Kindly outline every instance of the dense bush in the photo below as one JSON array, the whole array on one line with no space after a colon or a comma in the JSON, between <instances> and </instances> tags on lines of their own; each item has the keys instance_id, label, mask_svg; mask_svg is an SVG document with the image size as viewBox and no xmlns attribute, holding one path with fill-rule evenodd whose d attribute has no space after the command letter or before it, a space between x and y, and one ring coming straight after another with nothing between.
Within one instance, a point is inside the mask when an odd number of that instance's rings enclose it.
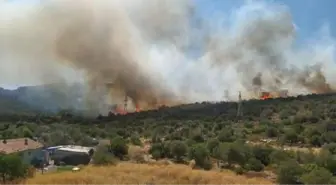
<instances>
[{"instance_id":1,"label":"dense bush","mask_svg":"<svg viewBox=\"0 0 336 185\"><path fill-rule=\"evenodd\" d=\"M259 172L263 170L264 169L264 165L259 160L255 158L250 158L245 165L245 169L253 171L255 171Z\"/></svg>"},{"instance_id":2,"label":"dense bush","mask_svg":"<svg viewBox=\"0 0 336 185\"><path fill-rule=\"evenodd\" d=\"M102 165L112 165L116 164L116 160L113 154L108 150L108 146L102 145L97 147L92 157L92 163L95 165L101 166Z\"/></svg>"},{"instance_id":3,"label":"dense bush","mask_svg":"<svg viewBox=\"0 0 336 185\"><path fill-rule=\"evenodd\" d=\"M22 180L32 175L31 171L28 165L24 164L20 157L16 155L8 155L0 154L0 175L2 183L6 183L11 182L17 180Z\"/></svg>"},{"instance_id":4,"label":"dense bush","mask_svg":"<svg viewBox=\"0 0 336 185\"><path fill-rule=\"evenodd\" d=\"M175 158L177 162L181 162L182 161L182 157L186 156L187 152L188 152L188 148L186 144L182 141L176 141L172 142L171 148L171 152L174 157Z\"/></svg>"},{"instance_id":5,"label":"dense bush","mask_svg":"<svg viewBox=\"0 0 336 185\"><path fill-rule=\"evenodd\" d=\"M300 178L301 176L304 172L303 168L295 161L291 160L284 162L279 166L277 173L277 181L281 184L300 184L301 182Z\"/></svg>"},{"instance_id":6,"label":"dense bush","mask_svg":"<svg viewBox=\"0 0 336 185\"><path fill-rule=\"evenodd\" d=\"M202 144L197 144L193 146L192 146L189 151L189 158L195 160L197 166L206 169L211 169L211 164L209 158L209 153L206 147Z\"/></svg>"},{"instance_id":7,"label":"dense bush","mask_svg":"<svg viewBox=\"0 0 336 185\"><path fill-rule=\"evenodd\" d=\"M110 149L113 154L120 159L123 159L126 154L127 156L128 152L128 148L127 143L122 137L118 136L114 138L111 141Z\"/></svg>"},{"instance_id":8,"label":"dense bush","mask_svg":"<svg viewBox=\"0 0 336 185\"><path fill-rule=\"evenodd\" d=\"M310 172L303 175L302 174L301 181L305 184L333 184L333 174L329 171L326 169L322 167L319 167L312 169Z\"/></svg>"}]
</instances>

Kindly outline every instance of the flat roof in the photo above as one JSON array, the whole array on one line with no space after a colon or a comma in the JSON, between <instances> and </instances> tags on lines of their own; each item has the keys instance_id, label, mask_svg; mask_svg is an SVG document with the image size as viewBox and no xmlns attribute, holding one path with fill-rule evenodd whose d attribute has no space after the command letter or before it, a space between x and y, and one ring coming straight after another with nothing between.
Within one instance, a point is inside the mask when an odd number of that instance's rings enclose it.
<instances>
[{"instance_id":1,"label":"flat roof","mask_svg":"<svg viewBox=\"0 0 336 185\"><path fill-rule=\"evenodd\" d=\"M66 146L62 146L57 149L58 150L65 151L74 152L85 153L89 153L90 150L93 150L93 147L89 147L77 146L73 145L70 145Z\"/></svg>"}]
</instances>

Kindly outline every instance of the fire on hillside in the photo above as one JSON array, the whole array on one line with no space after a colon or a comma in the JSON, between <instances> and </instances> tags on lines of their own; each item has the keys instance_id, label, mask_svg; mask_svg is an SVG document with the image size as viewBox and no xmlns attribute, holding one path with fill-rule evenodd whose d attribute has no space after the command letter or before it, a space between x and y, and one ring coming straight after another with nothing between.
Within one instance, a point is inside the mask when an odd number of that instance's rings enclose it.
<instances>
[{"instance_id":1,"label":"fire on hillside","mask_svg":"<svg viewBox=\"0 0 336 185\"><path fill-rule=\"evenodd\" d=\"M141 112L141 110L139 106L140 105L136 105L134 110L129 110L123 106L121 105L117 105L119 104L115 105L111 108L110 109L110 114L119 115L125 115L129 113L140 112Z\"/></svg>"},{"instance_id":2,"label":"fire on hillside","mask_svg":"<svg viewBox=\"0 0 336 185\"><path fill-rule=\"evenodd\" d=\"M281 90L283 91L270 92L266 92L268 91L261 92L260 99L263 100L274 98L284 98L288 97L288 91L286 90Z\"/></svg>"}]
</instances>

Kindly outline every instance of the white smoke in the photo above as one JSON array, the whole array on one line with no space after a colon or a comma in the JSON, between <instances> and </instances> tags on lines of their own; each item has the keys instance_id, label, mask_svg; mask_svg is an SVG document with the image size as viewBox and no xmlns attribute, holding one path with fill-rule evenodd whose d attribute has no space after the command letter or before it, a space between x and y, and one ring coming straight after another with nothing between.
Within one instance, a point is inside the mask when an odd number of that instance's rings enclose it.
<instances>
[{"instance_id":1,"label":"white smoke","mask_svg":"<svg viewBox=\"0 0 336 185\"><path fill-rule=\"evenodd\" d=\"M291 94L308 93L321 87L315 84L327 83L333 88L336 83L334 79L335 59L335 42L325 31L315 40L309 38L309 44L298 47L294 47L297 31L288 8L282 5L260 1L249 1L225 17L226 21L211 16L196 20L197 11L192 1L184 0L84 0L80 2L68 0L46 0L40 2L28 4L0 2L0 60L1 64L0 75L0 83L24 84L34 84L60 82L86 81L96 95L107 82L116 81L119 85L116 91L130 93L132 98L140 103L156 101L164 94L169 94L169 101L186 102L223 100L224 93L228 91L228 99L236 100L239 90L247 98L254 96L251 92L253 87L252 80L258 73L262 72L262 89L269 90L288 89ZM321 71L327 82L317 81L313 76L310 84L300 81L300 77L307 78L319 70L306 71L307 65L321 65ZM190 56L189 48L200 48L195 57ZM104 101L91 94L92 101ZM274 83L279 78L282 83ZM117 92L117 100L122 98ZM98 94L103 97L104 90Z\"/></svg>"}]
</instances>

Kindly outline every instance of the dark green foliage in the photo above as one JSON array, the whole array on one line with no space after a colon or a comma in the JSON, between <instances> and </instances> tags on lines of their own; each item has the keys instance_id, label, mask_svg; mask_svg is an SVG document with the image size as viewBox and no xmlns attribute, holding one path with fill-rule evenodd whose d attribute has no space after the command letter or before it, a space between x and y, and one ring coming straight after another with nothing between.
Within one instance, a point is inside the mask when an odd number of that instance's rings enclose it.
<instances>
[{"instance_id":1,"label":"dark green foliage","mask_svg":"<svg viewBox=\"0 0 336 185\"><path fill-rule=\"evenodd\" d=\"M336 153L336 143L329 143L331 144L327 144L322 147L330 152L330 153L335 155Z\"/></svg>"},{"instance_id":2,"label":"dark green foliage","mask_svg":"<svg viewBox=\"0 0 336 185\"><path fill-rule=\"evenodd\" d=\"M317 163L318 165L327 169L331 172L334 173L336 172L336 159L335 155L332 155L328 150L324 150L321 152L320 153L317 158Z\"/></svg>"},{"instance_id":3,"label":"dark green foliage","mask_svg":"<svg viewBox=\"0 0 336 185\"><path fill-rule=\"evenodd\" d=\"M206 147L202 144L197 144L193 146L189 149L189 158L195 160L197 166L203 168L207 169L211 168L211 163L209 161L209 152Z\"/></svg>"},{"instance_id":4,"label":"dark green foliage","mask_svg":"<svg viewBox=\"0 0 336 185\"><path fill-rule=\"evenodd\" d=\"M299 151L295 152L295 159L301 164L306 164L315 163L316 161L316 153L315 155L313 151Z\"/></svg>"},{"instance_id":5,"label":"dark green foliage","mask_svg":"<svg viewBox=\"0 0 336 185\"><path fill-rule=\"evenodd\" d=\"M179 162L181 162L182 158L182 157L186 156L187 152L188 152L188 148L186 144L182 141L173 141L171 145L171 152L175 159Z\"/></svg>"},{"instance_id":6,"label":"dark green foliage","mask_svg":"<svg viewBox=\"0 0 336 185\"><path fill-rule=\"evenodd\" d=\"M303 182L305 184L331 184L332 182L333 174L329 171L326 169L322 167L317 167L313 169L310 172L305 174L301 176L301 182Z\"/></svg>"},{"instance_id":7,"label":"dark green foliage","mask_svg":"<svg viewBox=\"0 0 336 185\"><path fill-rule=\"evenodd\" d=\"M230 164L228 160L228 155L231 147L231 143L220 143L218 147L214 149L213 154L214 152L214 157L216 158L222 162L226 164L228 164L227 168L228 167L230 167Z\"/></svg>"},{"instance_id":8,"label":"dark green foliage","mask_svg":"<svg viewBox=\"0 0 336 185\"><path fill-rule=\"evenodd\" d=\"M159 159L164 157L165 155L164 151L164 147L162 143L156 143L152 144L150 149L149 152L153 157L155 159Z\"/></svg>"},{"instance_id":9,"label":"dark green foliage","mask_svg":"<svg viewBox=\"0 0 336 185\"><path fill-rule=\"evenodd\" d=\"M273 127L268 127L266 130L266 136L271 138L276 137L279 135L279 132L277 128Z\"/></svg>"},{"instance_id":10,"label":"dark green foliage","mask_svg":"<svg viewBox=\"0 0 336 185\"><path fill-rule=\"evenodd\" d=\"M238 175L243 175L245 173L245 169L241 167L236 167L238 168L234 168L234 172Z\"/></svg>"},{"instance_id":11,"label":"dark green foliage","mask_svg":"<svg viewBox=\"0 0 336 185\"><path fill-rule=\"evenodd\" d=\"M0 177L2 182L5 183L10 182L16 180L22 180L28 177L29 173L29 166L23 163L20 157L16 155L5 155L1 154L0 157Z\"/></svg>"},{"instance_id":12,"label":"dark green foliage","mask_svg":"<svg viewBox=\"0 0 336 185\"><path fill-rule=\"evenodd\" d=\"M204 137L200 129L193 129L190 134L191 139L197 143L201 143L204 142Z\"/></svg>"},{"instance_id":13,"label":"dark green foliage","mask_svg":"<svg viewBox=\"0 0 336 185\"><path fill-rule=\"evenodd\" d=\"M162 151L164 155L165 156L163 157L172 158L174 157L171 151L172 146L172 142L170 141L166 141L168 142L163 142L163 149Z\"/></svg>"},{"instance_id":14,"label":"dark green foliage","mask_svg":"<svg viewBox=\"0 0 336 185\"><path fill-rule=\"evenodd\" d=\"M321 136L317 135L313 135L309 140L309 143L313 146L320 147L323 143L323 138L322 140Z\"/></svg>"},{"instance_id":15,"label":"dark green foliage","mask_svg":"<svg viewBox=\"0 0 336 185\"><path fill-rule=\"evenodd\" d=\"M280 150L274 150L270 155L270 161L272 164L276 164L278 165L286 161L293 159L293 156L292 156L287 152Z\"/></svg>"},{"instance_id":16,"label":"dark green foliage","mask_svg":"<svg viewBox=\"0 0 336 185\"><path fill-rule=\"evenodd\" d=\"M116 161L112 153L108 151L108 146L106 146L102 145L97 147L92 158L94 166L95 165L99 165L97 166L106 165L112 165L116 164Z\"/></svg>"},{"instance_id":17,"label":"dark green foliage","mask_svg":"<svg viewBox=\"0 0 336 185\"><path fill-rule=\"evenodd\" d=\"M304 170L296 161L290 160L282 163L279 167L277 171L277 179L278 183L283 184L299 184L301 183L300 178L303 173L304 173Z\"/></svg>"},{"instance_id":18,"label":"dark green foliage","mask_svg":"<svg viewBox=\"0 0 336 185\"><path fill-rule=\"evenodd\" d=\"M248 170L260 172L261 171L264 169L264 165L259 160L255 158L250 158L245 165L244 168Z\"/></svg>"},{"instance_id":19,"label":"dark green foliage","mask_svg":"<svg viewBox=\"0 0 336 185\"><path fill-rule=\"evenodd\" d=\"M232 129L228 128L224 128L218 135L218 140L221 142L230 142L234 141L235 137L234 139L234 134Z\"/></svg>"},{"instance_id":20,"label":"dark green foliage","mask_svg":"<svg viewBox=\"0 0 336 185\"><path fill-rule=\"evenodd\" d=\"M312 163L306 163L308 164L304 164L302 167L305 173L309 173L318 168L320 167L316 164Z\"/></svg>"},{"instance_id":21,"label":"dark green foliage","mask_svg":"<svg viewBox=\"0 0 336 185\"><path fill-rule=\"evenodd\" d=\"M209 139L207 143L207 148L211 155L214 156L215 152L216 148L217 150L220 144L219 140L215 138L211 138L213 139Z\"/></svg>"},{"instance_id":22,"label":"dark green foliage","mask_svg":"<svg viewBox=\"0 0 336 185\"><path fill-rule=\"evenodd\" d=\"M291 129L286 131L284 136L282 138L283 143L287 143L292 144L297 143L299 141L298 134L294 129Z\"/></svg>"},{"instance_id":23,"label":"dark green foliage","mask_svg":"<svg viewBox=\"0 0 336 185\"><path fill-rule=\"evenodd\" d=\"M250 158L252 155L252 153L250 149L247 145L244 144L239 142L234 142L230 147L228 153L228 162L230 165L233 164L239 164L240 166L244 166Z\"/></svg>"},{"instance_id":24,"label":"dark green foliage","mask_svg":"<svg viewBox=\"0 0 336 185\"><path fill-rule=\"evenodd\" d=\"M256 146L252 148L253 155L254 155L256 159L260 161L263 165L269 165L271 161L270 162L270 157L271 153L275 150L271 147L263 146Z\"/></svg>"},{"instance_id":25,"label":"dark green foliage","mask_svg":"<svg viewBox=\"0 0 336 185\"><path fill-rule=\"evenodd\" d=\"M132 144L139 146L143 145L142 144L141 141L139 137L135 135L132 135L130 139Z\"/></svg>"},{"instance_id":26,"label":"dark green foliage","mask_svg":"<svg viewBox=\"0 0 336 185\"><path fill-rule=\"evenodd\" d=\"M128 147L126 142L122 137L118 136L114 138L111 141L110 149L113 154L120 159L123 159L126 154L127 156L128 152Z\"/></svg>"}]
</instances>

